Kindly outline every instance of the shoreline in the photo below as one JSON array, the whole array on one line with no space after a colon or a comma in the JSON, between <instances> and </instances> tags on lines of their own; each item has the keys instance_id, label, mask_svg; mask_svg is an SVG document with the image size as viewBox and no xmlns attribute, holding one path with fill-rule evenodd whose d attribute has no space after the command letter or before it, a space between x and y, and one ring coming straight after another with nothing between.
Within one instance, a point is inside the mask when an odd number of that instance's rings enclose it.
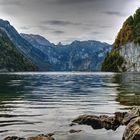
<instances>
[{"instance_id":1,"label":"shoreline","mask_svg":"<svg viewBox=\"0 0 140 140\"><path fill-rule=\"evenodd\" d=\"M75 119L74 119L70 125L71 128L76 125L80 125L80 126L84 125L91 126L93 129L94 130L105 128L107 131L110 130L116 131L120 126L126 126L126 127L123 133L122 140L139 140L140 138L140 107L135 107L130 110L131 111L125 112L116 112L115 111L114 116L101 115L102 116L88 115L82 115ZM7 137L3 140L58 140L56 135L54 134L56 133L51 133L46 135L44 134L38 135L34 137L24 138L17 137L15 136L11 137ZM81 129L70 129L67 133L69 136L71 133L71 138L73 133L73 137L77 135L78 137L79 133L81 135L83 134L80 132L85 132ZM62 138L61 140L66 140ZM87 136L88 138L88 135Z\"/></svg>"}]
</instances>

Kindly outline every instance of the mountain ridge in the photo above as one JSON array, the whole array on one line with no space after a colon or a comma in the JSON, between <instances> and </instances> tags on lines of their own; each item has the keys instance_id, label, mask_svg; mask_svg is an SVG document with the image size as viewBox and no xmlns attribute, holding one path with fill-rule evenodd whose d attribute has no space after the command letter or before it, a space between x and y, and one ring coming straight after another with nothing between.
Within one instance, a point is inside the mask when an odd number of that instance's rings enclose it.
<instances>
[{"instance_id":1,"label":"mountain ridge","mask_svg":"<svg viewBox=\"0 0 140 140\"><path fill-rule=\"evenodd\" d=\"M106 43L104 43L97 41L91 41L93 40L87 41L75 41L68 45L66 45L60 44L56 45L50 42L45 38L39 35L27 34L22 34L24 33L19 34L13 26L8 21L0 20L0 29L2 29L7 35L19 51L23 55L28 59L32 61L39 69L41 71L99 71L101 68L101 64L103 60L106 55L106 53L110 51L112 46Z\"/></svg>"},{"instance_id":2,"label":"mountain ridge","mask_svg":"<svg viewBox=\"0 0 140 140\"><path fill-rule=\"evenodd\" d=\"M24 34L22 37L32 44L34 47L39 48L40 46L41 51L43 51L47 58L49 66L52 67L53 70L62 71L87 71L99 70L99 66L97 69L97 65L102 62L104 57L102 57L107 53L105 52L110 51L111 47L112 46L106 43L103 43L99 41L90 40L88 41L78 41L76 40L69 44L64 45L59 43L60 44L54 45L56 44L50 43L47 47L47 45L45 46L38 43L33 43L36 42L36 38L35 37L33 42L33 38L33 35L29 36L31 35ZM98 57L99 53L101 58L101 59ZM103 56L100 55L101 52ZM97 62L94 61L97 60ZM82 63L81 64L81 65L78 64ZM83 58L86 57L88 58ZM93 63L92 61L93 59ZM95 54L96 53L98 54ZM88 56L85 56L86 55ZM94 63L96 64L93 64ZM94 66L91 66L92 65Z\"/></svg>"}]
</instances>

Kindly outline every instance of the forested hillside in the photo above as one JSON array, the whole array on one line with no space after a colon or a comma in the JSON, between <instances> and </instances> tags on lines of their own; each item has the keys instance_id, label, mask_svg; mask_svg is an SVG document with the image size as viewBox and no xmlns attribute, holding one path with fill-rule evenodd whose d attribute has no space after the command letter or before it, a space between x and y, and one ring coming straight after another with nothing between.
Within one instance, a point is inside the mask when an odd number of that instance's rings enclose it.
<instances>
[{"instance_id":1,"label":"forested hillside","mask_svg":"<svg viewBox=\"0 0 140 140\"><path fill-rule=\"evenodd\" d=\"M29 60L22 55L19 50L16 49L16 48L10 40L4 31L0 30L0 71L33 71L37 70L37 67Z\"/></svg>"},{"instance_id":2,"label":"forested hillside","mask_svg":"<svg viewBox=\"0 0 140 140\"><path fill-rule=\"evenodd\" d=\"M130 53L135 53L134 48L132 51L132 47L140 45L140 8L139 8L134 15L127 18L119 32L115 41L113 47L112 51L106 57L102 66L102 71L110 71L117 72L121 70L122 71L127 71L126 66L125 68L125 63L127 63L123 56L121 55L120 51L121 49L125 49L126 44L130 43L134 43L130 45L128 45L127 49L129 46L129 51L123 50L124 55L125 54L127 54L128 59L130 57L129 54ZM131 64L131 59L138 59L136 58L131 58L135 56L130 56L132 57L128 60L126 61L130 61ZM134 63L130 65L135 65Z\"/></svg>"}]
</instances>

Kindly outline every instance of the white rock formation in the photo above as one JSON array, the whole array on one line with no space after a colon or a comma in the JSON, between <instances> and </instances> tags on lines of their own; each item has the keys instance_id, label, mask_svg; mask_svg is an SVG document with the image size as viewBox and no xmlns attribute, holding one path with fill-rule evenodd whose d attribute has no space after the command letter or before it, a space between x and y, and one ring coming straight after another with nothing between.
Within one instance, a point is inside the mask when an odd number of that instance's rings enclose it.
<instances>
[{"instance_id":1,"label":"white rock formation","mask_svg":"<svg viewBox=\"0 0 140 140\"><path fill-rule=\"evenodd\" d=\"M138 44L136 44L132 42L130 43L125 44L127 45L122 46L120 50L119 49L120 54L125 60L124 64L123 65L126 69L128 72L140 72L140 45Z\"/></svg>"}]
</instances>

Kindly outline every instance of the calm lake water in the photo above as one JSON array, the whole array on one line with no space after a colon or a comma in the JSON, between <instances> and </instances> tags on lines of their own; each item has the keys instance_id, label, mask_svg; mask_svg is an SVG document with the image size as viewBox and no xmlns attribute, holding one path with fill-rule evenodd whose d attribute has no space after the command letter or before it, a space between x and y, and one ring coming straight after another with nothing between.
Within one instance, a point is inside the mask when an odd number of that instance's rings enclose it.
<instances>
[{"instance_id":1,"label":"calm lake water","mask_svg":"<svg viewBox=\"0 0 140 140\"><path fill-rule=\"evenodd\" d=\"M112 115L114 112L127 110L129 108L133 105L140 105L140 73L126 73L122 74L108 73L66 73L14 73L0 74L0 140L7 136L11 136L16 135L24 137L31 136L44 133L45 134L54 132L56 140L106 140L110 139L115 140L121 140L122 135L123 133L124 127L120 127L117 131L94 130L89 126L76 126L70 127L69 125L71 121L80 115L85 114L93 114L97 115L104 114ZM67 132L71 129L82 129L83 131L77 134L70 134Z\"/></svg>"}]
</instances>

